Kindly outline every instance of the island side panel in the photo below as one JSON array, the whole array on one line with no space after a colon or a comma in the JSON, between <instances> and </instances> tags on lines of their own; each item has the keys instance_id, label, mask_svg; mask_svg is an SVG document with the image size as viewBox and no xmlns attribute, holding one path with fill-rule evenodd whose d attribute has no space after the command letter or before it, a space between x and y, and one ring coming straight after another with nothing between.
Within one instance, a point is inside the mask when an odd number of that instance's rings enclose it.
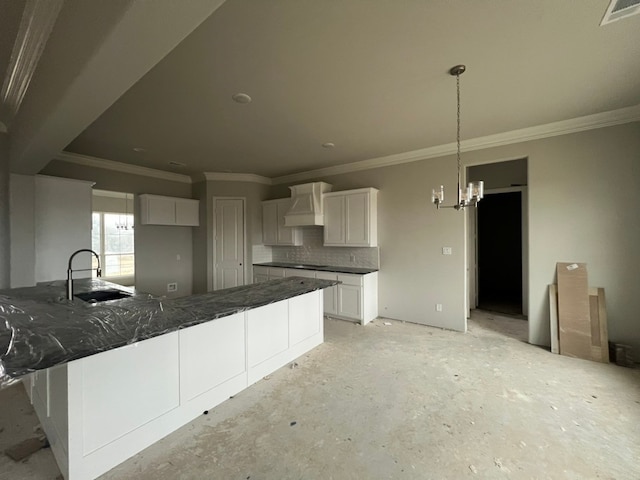
<instances>
[{"instance_id":1,"label":"island side panel","mask_svg":"<svg viewBox=\"0 0 640 480\"><path fill-rule=\"evenodd\" d=\"M323 341L322 289L257 308L74 361L59 367L65 374L54 375L38 372L43 382L50 377L55 380L56 386L38 385L40 392L55 392L56 399L45 397L39 412L41 420L51 413L57 425L68 416L68 446L65 459L56 457L66 480L95 478L212 408L244 389L249 385L299 357ZM49 437L64 437L64 429L52 426L52 420L48 418L46 432ZM67 402L66 410L63 415L56 405ZM53 440L61 446L65 439Z\"/></svg>"},{"instance_id":2,"label":"island side panel","mask_svg":"<svg viewBox=\"0 0 640 480\"><path fill-rule=\"evenodd\" d=\"M246 328L245 313L243 312L188 328L180 331L180 389L181 405L197 405L195 415L218 404L247 387Z\"/></svg>"},{"instance_id":3,"label":"island side panel","mask_svg":"<svg viewBox=\"0 0 640 480\"><path fill-rule=\"evenodd\" d=\"M248 385L252 384L302 355L323 342L323 303L322 290L317 290L309 293L291 298L285 302L281 302L254 309L247 312L248 364ZM280 311L276 314L275 304Z\"/></svg>"}]
</instances>

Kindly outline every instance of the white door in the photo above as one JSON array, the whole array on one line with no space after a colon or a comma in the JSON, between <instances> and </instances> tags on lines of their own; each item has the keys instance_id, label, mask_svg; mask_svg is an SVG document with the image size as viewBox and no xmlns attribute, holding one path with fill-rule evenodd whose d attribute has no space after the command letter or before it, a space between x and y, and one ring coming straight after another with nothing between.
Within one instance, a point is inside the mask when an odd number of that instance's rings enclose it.
<instances>
[{"instance_id":1,"label":"white door","mask_svg":"<svg viewBox=\"0 0 640 480\"><path fill-rule=\"evenodd\" d=\"M214 290L233 287L245 284L244 283L244 199L236 198L214 198Z\"/></svg>"}]
</instances>

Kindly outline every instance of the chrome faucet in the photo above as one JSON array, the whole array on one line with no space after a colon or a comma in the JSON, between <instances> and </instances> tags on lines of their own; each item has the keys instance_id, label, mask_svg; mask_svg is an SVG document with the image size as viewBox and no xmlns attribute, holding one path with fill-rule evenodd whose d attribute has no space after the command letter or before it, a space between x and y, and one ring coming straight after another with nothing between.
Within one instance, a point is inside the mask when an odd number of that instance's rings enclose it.
<instances>
[{"instance_id":1,"label":"chrome faucet","mask_svg":"<svg viewBox=\"0 0 640 480\"><path fill-rule=\"evenodd\" d=\"M72 301L73 297L73 281L72 274L74 270L72 270L72 263L73 259L78 253L83 252L90 252L96 257L98 264L96 269L97 277L101 277L101 273L100 260L99 255L94 251L90 249L79 249L72 254L69 259L68 265L67 276L67 299ZM89 269L85 269L75 270L76 271L85 271L94 270L91 268Z\"/></svg>"}]
</instances>

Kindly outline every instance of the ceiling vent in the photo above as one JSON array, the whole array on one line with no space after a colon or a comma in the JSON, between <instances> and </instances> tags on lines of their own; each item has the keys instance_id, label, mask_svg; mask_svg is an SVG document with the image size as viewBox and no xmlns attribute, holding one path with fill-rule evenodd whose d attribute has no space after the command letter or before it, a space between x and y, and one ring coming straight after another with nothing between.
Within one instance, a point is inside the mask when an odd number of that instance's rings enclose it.
<instances>
[{"instance_id":1,"label":"ceiling vent","mask_svg":"<svg viewBox=\"0 0 640 480\"><path fill-rule=\"evenodd\" d=\"M611 0L606 12L600 24L601 26L636 14L640 13L640 0Z\"/></svg>"}]
</instances>

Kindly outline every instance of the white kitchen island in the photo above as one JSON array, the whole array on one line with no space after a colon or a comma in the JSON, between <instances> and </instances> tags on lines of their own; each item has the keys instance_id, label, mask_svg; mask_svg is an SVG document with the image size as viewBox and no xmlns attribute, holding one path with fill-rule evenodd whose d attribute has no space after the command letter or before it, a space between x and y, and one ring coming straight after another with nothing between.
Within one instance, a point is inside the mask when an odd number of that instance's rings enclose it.
<instances>
[{"instance_id":1,"label":"white kitchen island","mask_svg":"<svg viewBox=\"0 0 640 480\"><path fill-rule=\"evenodd\" d=\"M25 384L64 477L68 480L93 479L117 465L257 381L323 342L322 286L303 294L201 323L31 373Z\"/></svg>"}]
</instances>

